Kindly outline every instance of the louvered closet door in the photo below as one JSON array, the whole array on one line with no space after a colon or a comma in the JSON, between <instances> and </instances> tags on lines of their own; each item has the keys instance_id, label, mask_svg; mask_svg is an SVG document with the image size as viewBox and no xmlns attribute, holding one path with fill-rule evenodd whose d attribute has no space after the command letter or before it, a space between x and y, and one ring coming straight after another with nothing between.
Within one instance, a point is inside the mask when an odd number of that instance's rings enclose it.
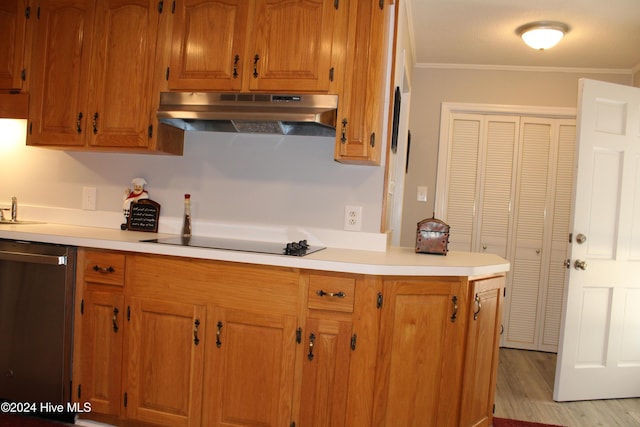
<instances>
[{"instance_id":1,"label":"louvered closet door","mask_svg":"<svg viewBox=\"0 0 640 427\"><path fill-rule=\"evenodd\" d=\"M479 223L472 247L477 251L496 254L506 259L512 218L511 207L515 184L515 180L513 175L519 126L519 117L486 116L484 121L486 130L479 170L480 182L478 188Z\"/></svg>"},{"instance_id":2,"label":"louvered closet door","mask_svg":"<svg viewBox=\"0 0 640 427\"><path fill-rule=\"evenodd\" d=\"M478 162L480 150L480 138L483 119L482 115L460 114L454 114L449 125L449 133L450 137L448 159L440 166L447 168L446 184L438 194L444 197L445 210L441 214L443 219L450 227L449 249L457 251L472 251L472 245L474 225Z\"/></svg>"},{"instance_id":3,"label":"louvered closet door","mask_svg":"<svg viewBox=\"0 0 640 427\"><path fill-rule=\"evenodd\" d=\"M446 191L442 190L437 191L445 198L445 211L441 217L451 226L449 249L464 251L485 251L505 257L510 225L510 210L513 182L512 167L518 133L518 118L509 116L489 116L466 114L453 114L449 130L451 137L449 147Z\"/></svg>"},{"instance_id":4,"label":"louvered closet door","mask_svg":"<svg viewBox=\"0 0 640 427\"><path fill-rule=\"evenodd\" d=\"M540 118L522 118L514 224L510 258L512 270L507 291L504 346L534 350L556 351L559 332L560 313L563 295L565 271L563 265L567 248L569 211L572 183L573 146L575 139L575 124L571 121Z\"/></svg>"},{"instance_id":5,"label":"louvered closet door","mask_svg":"<svg viewBox=\"0 0 640 427\"><path fill-rule=\"evenodd\" d=\"M567 258L571 203L574 178L574 162L576 134L576 123L574 119L558 120L558 142L555 169L555 188L550 242L548 247L550 256L548 267L545 271L547 287L542 306L542 321L537 350L553 352L557 352L559 340L563 298L567 271L564 263Z\"/></svg>"}]
</instances>

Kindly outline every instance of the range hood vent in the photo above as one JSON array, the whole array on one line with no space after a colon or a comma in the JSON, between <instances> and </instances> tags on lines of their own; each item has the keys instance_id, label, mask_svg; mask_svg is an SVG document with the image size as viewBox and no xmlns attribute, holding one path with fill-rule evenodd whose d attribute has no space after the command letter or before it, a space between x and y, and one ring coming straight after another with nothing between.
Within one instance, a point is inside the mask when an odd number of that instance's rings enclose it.
<instances>
[{"instance_id":1,"label":"range hood vent","mask_svg":"<svg viewBox=\"0 0 640 427\"><path fill-rule=\"evenodd\" d=\"M158 116L161 122L184 130L245 133L323 136L335 137L338 95L314 95L310 94L298 95L268 94L191 92L161 92Z\"/></svg>"}]
</instances>

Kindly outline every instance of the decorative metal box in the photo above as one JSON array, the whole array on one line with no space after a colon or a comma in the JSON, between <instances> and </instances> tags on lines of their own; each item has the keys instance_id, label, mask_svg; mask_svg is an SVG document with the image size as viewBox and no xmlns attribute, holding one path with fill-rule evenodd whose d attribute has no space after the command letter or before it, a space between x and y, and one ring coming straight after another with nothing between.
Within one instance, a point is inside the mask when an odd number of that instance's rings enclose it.
<instances>
[{"instance_id":1,"label":"decorative metal box","mask_svg":"<svg viewBox=\"0 0 640 427\"><path fill-rule=\"evenodd\" d=\"M449 235L450 226L440 220L436 219L432 217L418 222L417 226L416 247L416 253L426 253L431 254L446 255L448 251Z\"/></svg>"}]
</instances>

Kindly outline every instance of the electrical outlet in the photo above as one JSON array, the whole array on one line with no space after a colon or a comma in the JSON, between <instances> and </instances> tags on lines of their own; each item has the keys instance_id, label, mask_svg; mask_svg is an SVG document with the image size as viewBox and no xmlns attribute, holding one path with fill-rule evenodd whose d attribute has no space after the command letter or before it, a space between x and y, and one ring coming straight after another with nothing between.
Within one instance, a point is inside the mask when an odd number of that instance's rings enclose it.
<instances>
[{"instance_id":1,"label":"electrical outlet","mask_svg":"<svg viewBox=\"0 0 640 427\"><path fill-rule=\"evenodd\" d=\"M97 191L95 187L83 187L82 198L82 210L96 210L96 203Z\"/></svg>"},{"instance_id":2,"label":"electrical outlet","mask_svg":"<svg viewBox=\"0 0 640 427\"><path fill-rule=\"evenodd\" d=\"M344 230L349 231L361 231L362 223L362 206L349 206L349 205L345 207Z\"/></svg>"}]
</instances>

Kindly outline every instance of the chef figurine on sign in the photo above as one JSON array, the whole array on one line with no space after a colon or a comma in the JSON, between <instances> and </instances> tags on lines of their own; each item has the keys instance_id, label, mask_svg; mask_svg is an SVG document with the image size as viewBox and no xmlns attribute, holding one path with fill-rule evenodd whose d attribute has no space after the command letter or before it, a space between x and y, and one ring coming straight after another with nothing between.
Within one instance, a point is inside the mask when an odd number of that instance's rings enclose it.
<instances>
[{"instance_id":1,"label":"chef figurine on sign","mask_svg":"<svg viewBox=\"0 0 640 427\"><path fill-rule=\"evenodd\" d=\"M127 224L130 212L130 208L131 204L136 202L142 199L148 199L149 197L147 190L144 189L147 184L145 178L137 177L132 180L133 189L129 188L125 190L123 206L123 213L125 217L125 223L121 225L121 229L126 230L127 228Z\"/></svg>"}]
</instances>

